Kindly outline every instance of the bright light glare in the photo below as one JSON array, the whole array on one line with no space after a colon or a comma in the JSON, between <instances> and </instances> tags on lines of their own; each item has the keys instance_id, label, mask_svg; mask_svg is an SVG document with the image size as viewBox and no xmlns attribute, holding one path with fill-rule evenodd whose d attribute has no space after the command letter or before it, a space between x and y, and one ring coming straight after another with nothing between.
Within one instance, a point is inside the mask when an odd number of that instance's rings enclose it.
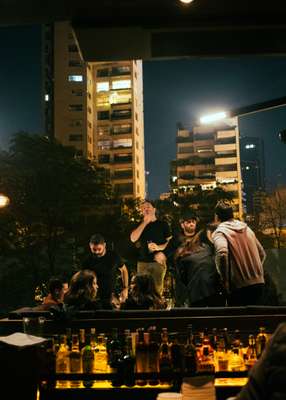
<instances>
[{"instance_id":1,"label":"bright light glare","mask_svg":"<svg viewBox=\"0 0 286 400\"><path fill-rule=\"evenodd\" d=\"M200 117L200 123L203 124L207 124L221 120L227 118L227 113L223 111L224 112L220 112L212 114L207 115Z\"/></svg>"},{"instance_id":2,"label":"bright light glare","mask_svg":"<svg viewBox=\"0 0 286 400\"><path fill-rule=\"evenodd\" d=\"M188 4L192 2L194 0L179 0L183 3L184 3Z\"/></svg>"},{"instance_id":3,"label":"bright light glare","mask_svg":"<svg viewBox=\"0 0 286 400\"><path fill-rule=\"evenodd\" d=\"M10 201L10 200L6 195L0 194L0 208L3 208L9 205Z\"/></svg>"}]
</instances>

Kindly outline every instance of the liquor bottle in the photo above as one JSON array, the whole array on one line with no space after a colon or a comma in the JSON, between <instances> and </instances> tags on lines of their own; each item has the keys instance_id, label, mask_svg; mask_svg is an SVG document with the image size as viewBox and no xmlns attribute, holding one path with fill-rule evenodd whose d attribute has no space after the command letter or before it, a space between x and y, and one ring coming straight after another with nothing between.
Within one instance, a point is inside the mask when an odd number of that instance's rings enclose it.
<instances>
[{"instance_id":1,"label":"liquor bottle","mask_svg":"<svg viewBox=\"0 0 286 400\"><path fill-rule=\"evenodd\" d=\"M191 324L189 324L187 328L188 332L187 340L186 344L184 348L184 360L185 374L186 376L190 376L194 374L197 370L197 353L196 348L193 341L194 341L193 328Z\"/></svg>"},{"instance_id":2,"label":"liquor bottle","mask_svg":"<svg viewBox=\"0 0 286 400\"><path fill-rule=\"evenodd\" d=\"M118 359L120 359L122 355L122 345L120 339L119 341L118 333L118 329L113 327L112 331L111 340L109 341L108 348L108 362L111 368L111 369L116 368L117 363Z\"/></svg>"},{"instance_id":3,"label":"liquor bottle","mask_svg":"<svg viewBox=\"0 0 286 400\"><path fill-rule=\"evenodd\" d=\"M124 384L127 386L131 387L135 385L135 377L134 373L135 369L135 357L132 351L132 335L127 333L125 339L125 343L122 360L123 380Z\"/></svg>"},{"instance_id":4,"label":"liquor bottle","mask_svg":"<svg viewBox=\"0 0 286 400\"><path fill-rule=\"evenodd\" d=\"M82 349L85 345L85 329L79 329L79 350L81 351Z\"/></svg>"},{"instance_id":5,"label":"liquor bottle","mask_svg":"<svg viewBox=\"0 0 286 400\"><path fill-rule=\"evenodd\" d=\"M178 332L176 332L171 336L170 351L172 364L172 368L173 372L178 373L182 373L183 369L183 353L181 344L179 342L179 336Z\"/></svg>"},{"instance_id":6,"label":"liquor bottle","mask_svg":"<svg viewBox=\"0 0 286 400\"><path fill-rule=\"evenodd\" d=\"M161 338L161 342L159 350L159 368L161 376L160 381L161 384L166 384L170 383L171 379L167 376L171 374L172 370L172 364L171 360L170 347L167 328L162 328Z\"/></svg>"},{"instance_id":7,"label":"liquor bottle","mask_svg":"<svg viewBox=\"0 0 286 400\"><path fill-rule=\"evenodd\" d=\"M217 350L215 354L215 369L218 371L228 371L229 367L229 356L226 341L225 331L221 331L219 335L217 346Z\"/></svg>"},{"instance_id":8,"label":"liquor bottle","mask_svg":"<svg viewBox=\"0 0 286 400\"><path fill-rule=\"evenodd\" d=\"M71 349L72 343L72 329L70 328L66 328L66 335L67 345L69 349Z\"/></svg>"},{"instance_id":9,"label":"liquor bottle","mask_svg":"<svg viewBox=\"0 0 286 400\"><path fill-rule=\"evenodd\" d=\"M107 352L105 335L102 333L98 335L97 350L95 354L95 372L100 373L107 373L108 371L108 357Z\"/></svg>"},{"instance_id":10,"label":"liquor bottle","mask_svg":"<svg viewBox=\"0 0 286 400\"><path fill-rule=\"evenodd\" d=\"M138 328L137 330L138 338L137 336L136 351L136 372L139 373L143 373L148 371L148 348L145 341L144 334L144 328ZM137 379L136 382L137 385L142 386L146 385L146 380L141 379Z\"/></svg>"},{"instance_id":11,"label":"liquor bottle","mask_svg":"<svg viewBox=\"0 0 286 400\"><path fill-rule=\"evenodd\" d=\"M155 326L151 326L148 330L149 330L149 336L148 357L148 372L153 373L158 373L159 371L159 347L156 328ZM155 378L151 379L147 382L152 386L154 386L159 384L159 380Z\"/></svg>"},{"instance_id":12,"label":"liquor bottle","mask_svg":"<svg viewBox=\"0 0 286 400\"><path fill-rule=\"evenodd\" d=\"M111 340L109 341L108 352L108 360L110 371L116 373L115 377L111 380L112 386L117 387L121 386L124 382L123 373L123 350L125 342L119 339L118 329L113 327L112 331Z\"/></svg>"},{"instance_id":13,"label":"liquor bottle","mask_svg":"<svg viewBox=\"0 0 286 400\"><path fill-rule=\"evenodd\" d=\"M257 360L256 345L254 335L250 334L248 338L248 345L246 355L246 360L245 364L247 368L247 369L251 369L254 364L255 364Z\"/></svg>"},{"instance_id":14,"label":"liquor bottle","mask_svg":"<svg viewBox=\"0 0 286 400\"><path fill-rule=\"evenodd\" d=\"M79 348L79 338L78 334L72 334L72 345L71 350L69 355L70 361L70 372L73 373L80 373L82 372L81 363L81 354ZM75 388L80 387L81 382L79 381L81 380L71 380L70 382L70 386L71 388Z\"/></svg>"},{"instance_id":15,"label":"liquor bottle","mask_svg":"<svg viewBox=\"0 0 286 400\"><path fill-rule=\"evenodd\" d=\"M198 360L198 371L212 373L214 373L215 368L214 357L214 351L212 346L211 345L210 339L207 332L206 330L202 338L201 352L200 357Z\"/></svg>"},{"instance_id":16,"label":"liquor bottle","mask_svg":"<svg viewBox=\"0 0 286 400\"><path fill-rule=\"evenodd\" d=\"M256 337L256 345L257 357L258 359L261 355L265 347L268 340L267 335L265 329L265 327L260 327L259 330L259 332Z\"/></svg>"},{"instance_id":17,"label":"liquor bottle","mask_svg":"<svg viewBox=\"0 0 286 400\"><path fill-rule=\"evenodd\" d=\"M96 332L96 328L91 328L90 331L90 342L92 350L97 351L97 341Z\"/></svg>"},{"instance_id":18,"label":"liquor bottle","mask_svg":"<svg viewBox=\"0 0 286 400\"><path fill-rule=\"evenodd\" d=\"M89 333L85 337L85 345L82 349L81 351L82 363L82 367L83 373L92 373L94 372L95 354L94 350L92 349L91 342L91 338ZM84 380L83 383L84 387L85 387L89 388L93 386L94 381L92 380Z\"/></svg>"},{"instance_id":19,"label":"liquor bottle","mask_svg":"<svg viewBox=\"0 0 286 400\"><path fill-rule=\"evenodd\" d=\"M60 338L60 343L59 348L56 354L56 373L61 373L59 374L65 373L69 373L70 371L70 367L69 350L67 344L67 340L66 335L61 335ZM62 380L58 381L58 387L63 388L69 387L68 386L68 381L66 380Z\"/></svg>"},{"instance_id":20,"label":"liquor bottle","mask_svg":"<svg viewBox=\"0 0 286 400\"><path fill-rule=\"evenodd\" d=\"M231 346L231 350L229 353L229 370L232 371L241 371L245 370L244 358L243 355L242 345L240 337L240 332L237 328L234 332L232 341Z\"/></svg>"},{"instance_id":21,"label":"liquor bottle","mask_svg":"<svg viewBox=\"0 0 286 400\"><path fill-rule=\"evenodd\" d=\"M217 349L218 339L218 335L217 328L213 328L212 330L211 339L210 337L211 344L215 352Z\"/></svg>"}]
</instances>

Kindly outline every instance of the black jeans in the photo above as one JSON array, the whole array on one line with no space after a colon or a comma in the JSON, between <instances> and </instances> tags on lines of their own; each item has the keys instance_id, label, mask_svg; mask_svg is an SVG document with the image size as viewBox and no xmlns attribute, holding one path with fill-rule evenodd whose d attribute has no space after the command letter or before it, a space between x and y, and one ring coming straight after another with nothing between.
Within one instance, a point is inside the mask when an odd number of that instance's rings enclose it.
<instances>
[{"instance_id":1,"label":"black jeans","mask_svg":"<svg viewBox=\"0 0 286 400\"><path fill-rule=\"evenodd\" d=\"M259 305L263 305L264 284L260 283L262 284L256 284L244 287L237 289L230 293L227 300L228 306L236 306Z\"/></svg>"}]
</instances>

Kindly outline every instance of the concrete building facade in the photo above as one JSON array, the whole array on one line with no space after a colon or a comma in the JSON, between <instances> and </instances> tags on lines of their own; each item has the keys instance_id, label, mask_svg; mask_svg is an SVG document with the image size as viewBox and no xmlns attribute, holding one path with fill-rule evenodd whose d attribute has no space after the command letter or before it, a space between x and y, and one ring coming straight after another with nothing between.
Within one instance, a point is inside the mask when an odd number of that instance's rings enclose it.
<instances>
[{"instance_id":1,"label":"concrete building facade","mask_svg":"<svg viewBox=\"0 0 286 400\"><path fill-rule=\"evenodd\" d=\"M44 115L46 134L55 138L66 146L73 146L76 150L77 155L93 160L98 166L105 168L108 177L115 191L120 197L129 198L145 198L145 168L143 106L143 87L142 60L136 60L84 63L71 28L69 22L61 22L45 26L43 34L44 48L43 52L44 62Z\"/></svg>"},{"instance_id":2,"label":"concrete building facade","mask_svg":"<svg viewBox=\"0 0 286 400\"><path fill-rule=\"evenodd\" d=\"M234 200L235 216L241 218L242 216L242 204L241 181L239 141L237 122L234 118L222 125L216 126L197 126L190 130L180 126L177 132L177 152L176 159L171 166L172 173L171 182L171 186L172 190L184 189L191 189L198 185L204 190L211 190L218 186L227 191L232 191L235 195Z\"/></svg>"}]
</instances>

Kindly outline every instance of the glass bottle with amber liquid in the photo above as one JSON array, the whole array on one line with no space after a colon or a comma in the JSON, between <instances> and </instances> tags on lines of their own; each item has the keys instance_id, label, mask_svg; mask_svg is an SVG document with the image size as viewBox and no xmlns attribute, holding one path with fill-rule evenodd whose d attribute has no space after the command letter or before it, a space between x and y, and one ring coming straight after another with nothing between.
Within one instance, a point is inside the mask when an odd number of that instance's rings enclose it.
<instances>
[{"instance_id":1,"label":"glass bottle with amber liquid","mask_svg":"<svg viewBox=\"0 0 286 400\"><path fill-rule=\"evenodd\" d=\"M248 340L248 345L246 355L246 359L245 364L248 370L252 368L252 366L256 363L257 359L256 346L255 338L254 335L250 334Z\"/></svg>"},{"instance_id":2,"label":"glass bottle with amber liquid","mask_svg":"<svg viewBox=\"0 0 286 400\"><path fill-rule=\"evenodd\" d=\"M136 353L136 371L137 373L141 373L148 372L148 349L144 336L144 328L139 328L138 327L137 332ZM147 381L142 379L136 379L136 384L140 386L145 386L147 383Z\"/></svg>"},{"instance_id":3,"label":"glass bottle with amber liquid","mask_svg":"<svg viewBox=\"0 0 286 400\"><path fill-rule=\"evenodd\" d=\"M69 355L70 361L70 372L73 373L80 373L82 372L81 363L81 355L79 347L79 338L78 334L72 334L72 345L71 350ZM71 380L70 383L70 387L72 388L76 388L80 387L81 381L79 380Z\"/></svg>"},{"instance_id":4,"label":"glass bottle with amber liquid","mask_svg":"<svg viewBox=\"0 0 286 400\"><path fill-rule=\"evenodd\" d=\"M187 341L184 347L184 363L185 375L187 376L191 376L196 373L197 369L197 352L196 348L194 344L194 340L193 329L192 324L189 324L187 328Z\"/></svg>"},{"instance_id":5,"label":"glass bottle with amber liquid","mask_svg":"<svg viewBox=\"0 0 286 400\"><path fill-rule=\"evenodd\" d=\"M67 345L67 339L66 335L61 335L60 338L60 342L58 350L56 354L56 373L62 374L64 373L65 374L70 372L70 366L69 349ZM68 381L66 380L61 380L57 381L57 386L61 388L65 388L68 387Z\"/></svg>"},{"instance_id":6,"label":"glass bottle with amber liquid","mask_svg":"<svg viewBox=\"0 0 286 400\"><path fill-rule=\"evenodd\" d=\"M158 373L159 371L159 346L156 327L152 325L149 329L149 336L148 357L148 372L153 373ZM159 384L159 380L155 378L151 378L148 382L151 386L154 386Z\"/></svg>"},{"instance_id":7,"label":"glass bottle with amber liquid","mask_svg":"<svg viewBox=\"0 0 286 400\"><path fill-rule=\"evenodd\" d=\"M159 350L159 370L161 375L160 379L160 383L163 384L169 384L171 380L169 376L171 375L172 369L172 363L170 351L170 346L167 328L162 328L161 337L161 342Z\"/></svg>"},{"instance_id":8,"label":"glass bottle with amber liquid","mask_svg":"<svg viewBox=\"0 0 286 400\"><path fill-rule=\"evenodd\" d=\"M259 330L259 332L256 337L256 346L257 358L259 358L262 354L268 340L268 338L266 332L265 327L260 327Z\"/></svg>"},{"instance_id":9,"label":"glass bottle with amber liquid","mask_svg":"<svg viewBox=\"0 0 286 400\"><path fill-rule=\"evenodd\" d=\"M108 359L106 343L105 335L102 333L98 335L97 341L97 345L95 355L95 366L94 368L96 373L107 373L108 371Z\"/></svg>"}]
</instances>

